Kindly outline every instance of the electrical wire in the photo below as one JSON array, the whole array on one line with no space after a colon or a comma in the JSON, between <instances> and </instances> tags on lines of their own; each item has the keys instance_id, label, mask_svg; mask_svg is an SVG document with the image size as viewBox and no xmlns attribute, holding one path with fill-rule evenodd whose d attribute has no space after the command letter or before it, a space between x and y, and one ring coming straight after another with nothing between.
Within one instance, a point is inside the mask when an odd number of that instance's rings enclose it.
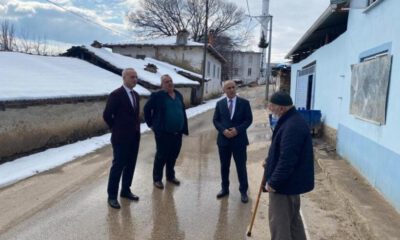
<instances>
[{"instance_id":1,"label":"electrical wire","mask_svg":"<svg viewBox=\"0 0 400 240\"><path fill-rule=\"evenodd\" d=\"M251 16L249 5L248 0L246 0L248 12L249 16Z\"/></svg>"},{"instance_id":2,"label":"electrical wire","mask_svg":"<svg viewBox=\"0 0 400 240\"><path fill-rule=\"evenodd\" d=\"M123 35L130 38L133 37L129 35L115 30L101 24L91 20L85 17L84 16L77 13L66 8L65 7L50 0L44 0L47 1L49 3L54 5L82 19L86 22L89 23L96 25L104 29L112 32L115 34L119 35Z\"/></svg>"}]
</instances>

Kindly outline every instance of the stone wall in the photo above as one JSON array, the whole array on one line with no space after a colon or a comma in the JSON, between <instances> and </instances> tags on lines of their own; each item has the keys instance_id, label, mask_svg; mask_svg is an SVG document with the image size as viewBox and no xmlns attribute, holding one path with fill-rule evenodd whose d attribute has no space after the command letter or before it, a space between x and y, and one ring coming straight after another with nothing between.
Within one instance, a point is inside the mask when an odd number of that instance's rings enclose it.
<instances>
[{"instance_id":1,"label":"stone wall","mask_svg":"<svg viewBox=\"0 0 400 240\"><path fill-rule=\"evenodd\" d=\"M0 162L19 156L47 148L56 146L98 135L107 132L108 129L102 118L102 114L106 103L106 96L102 97L92 98L45 100L2 102L0 104ZM142 97L140 102L142 110L147 98Z\"/></svg>"},{"instance_id":2,"label":"stone wall","mask_svg":"<svg viewBox=\"0 0 400 240\"><path fill-rule=\"evenodd\" d=\"M330 127L325 124L323 124L322 129L323 134L322 136L325 141L330 145L334 147L336 147L337 139L337 133L336 129L334 129Z\"/></svg>"}]
</instances>

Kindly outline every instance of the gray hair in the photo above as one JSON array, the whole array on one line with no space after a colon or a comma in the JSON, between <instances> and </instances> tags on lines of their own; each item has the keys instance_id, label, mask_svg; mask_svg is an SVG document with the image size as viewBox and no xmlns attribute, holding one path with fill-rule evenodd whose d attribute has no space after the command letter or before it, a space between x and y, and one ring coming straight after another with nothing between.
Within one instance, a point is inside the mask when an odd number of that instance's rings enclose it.
<instances>
[{"instance_id":1,"label":"gray hair","mask_svg":"<svg viewBox=\"0 0 400 240\"><path fill-rule=\"evenodd\" d=\"M167 77L171 79L172 81L172 77L168 74L163 74L160 79L161 81L162 82L164 78L168 78Z\"/></svg>"},{"instance_id":2,"label":"gray hair","mask_svg":"<svg viewBox=\"0 0 400 240\"><path fill-rule=\"evenodd\" d=\"M135 71L135 72L137 71L133 68L125 68L122 72L121 76L122 76L123 79L126 75L128 71Z\"/></svg>"}]
</instances>

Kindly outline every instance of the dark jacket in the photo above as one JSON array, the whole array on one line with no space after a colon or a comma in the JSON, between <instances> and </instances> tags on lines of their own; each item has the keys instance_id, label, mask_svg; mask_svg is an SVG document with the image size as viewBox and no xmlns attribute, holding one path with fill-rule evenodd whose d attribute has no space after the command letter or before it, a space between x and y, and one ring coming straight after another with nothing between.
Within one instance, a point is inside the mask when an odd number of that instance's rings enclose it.
<instances>
[{"instance_id":1,"label":"dark jacket","mask_svg":"<svg viewBox=\"0 0 400 240\"><path fill-rule=\"evenodd\" d=\"M165 128L165 122L166 104L165 106L166 99L170 97L166 91L161 90L156 92L153 92L144 107L144 115L146 123L148 127L152 128L154 132L165 132L169 131ZM182 105L182 110L184 114L184 124L183 128L181 132L183 134L188 135L188 123L186 114L185 107L181 93L176 90L174 90L176 97L181 101Z\"/></svg>"},{"instance_id":2,"label":"dark jacket","mask_svg":"<svg viewBox=\"0 0 400 240\"><path fill-rule=\"evenodd\" d=\"M103 118L106 123L110 129L112 134L111 139L112 144L120 144L129 143L133 141L137 141L137 134L141 135L140 134L139 106L140 100L139 95L134 91L136 106L134 110L129 97L124 87L120 87L112 92L109 96L107 102L105 109L103 113Z\"/></svg>"},{"instance_id":3,"label":"dark jacket","mask_svg":"<svg viewBox=\"0 0 400 240\"><path fill-rule=\"evenodd\" d=\"M247 146L249 143L246 131L251 124L253 119L250 104L248 100L238 97L237 96L236 103L233 117L231 120L226 97L222 99L217 102L213 118L213 122L215 127L218 131L217 142L218 146L227 146L229 145L237 147ZM223 133L224 129L235 127L238 133L236 137L229 139L224 136Z\"/></svg>"},{"instance_id":4,"label":"dark jacket","mask_svg":"<svg viewBox=\"0 0 400 240\"><path fill-rule=\"evenodd\" d=\"M299 194L311 191L314 187L314 174L313 151L312 140L309 128L302 116L293 107L279 119L273 133L272 140L267 159L266 168L264 174L269 185L278 193L290 195Z\"/></svg>"}]
</instances>

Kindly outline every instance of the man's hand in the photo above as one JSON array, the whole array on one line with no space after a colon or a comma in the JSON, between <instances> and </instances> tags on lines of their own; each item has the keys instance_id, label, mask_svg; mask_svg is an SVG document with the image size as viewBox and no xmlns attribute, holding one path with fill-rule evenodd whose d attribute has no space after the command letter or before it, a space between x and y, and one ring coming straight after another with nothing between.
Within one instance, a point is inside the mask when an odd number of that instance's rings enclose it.
<instances>
[{"instance_id":1,"label":"man's hand","mask_svg":"<svg viewBox=\"0 0 400 240\"><path fill-rule=\"evenodd\" d=\"M268 192L276 192L275 188L274 190L267 182L266 189Z\"/></svg>"},{"instance_id":2,"label":"man's hand","mask_svg":"<svg viewBox=\"0 0 400 240\"><path fill-rule=\"evenodd\" d=\"M223 135L228 138L232 138L233 136L232 132L228 129L226 129L223 131Z\"/></svg>"},{"instance_id":3,"label":"man's hand","mask_svg":"<svg viewBox=\"0 0 400 240\"><path fill-rule=\"evenodd\" d=\"M237 128L232 127L234 128L229 128L230 131L232 135L232 137L234 137L238 135L238 133L236 129Z\"/></svg>"}]
</instances>

